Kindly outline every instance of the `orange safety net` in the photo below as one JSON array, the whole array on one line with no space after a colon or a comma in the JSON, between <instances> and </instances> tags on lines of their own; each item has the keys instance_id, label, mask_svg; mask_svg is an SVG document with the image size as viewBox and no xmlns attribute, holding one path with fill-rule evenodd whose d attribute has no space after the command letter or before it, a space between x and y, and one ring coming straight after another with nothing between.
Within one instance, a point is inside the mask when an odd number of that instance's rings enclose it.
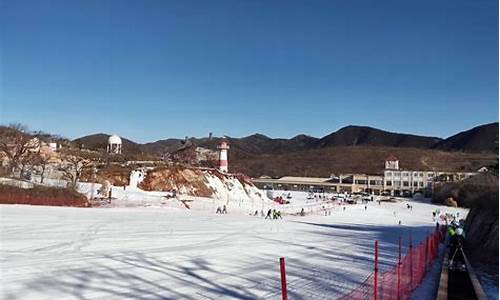
<instances>
[{"instance_id":1,"label":"orange safety net","mask_svg":"<svg viewBox=\"0 0 500 300\"><path fill-rule=\"evenodd\" d=\"M408 251L392 268L384 272L372 272L363 283L340 298L343 300L352 299L356 300L369 299L393 299L397 300L402 299L409 299L413 290L421 283L425 275L430 268L438 255L439 243L444 241L447 229L446 226L441 226L418 245L414 247L411 243ZM377 286L374 285L377 281Z\"/></svg>"}]
</instances>

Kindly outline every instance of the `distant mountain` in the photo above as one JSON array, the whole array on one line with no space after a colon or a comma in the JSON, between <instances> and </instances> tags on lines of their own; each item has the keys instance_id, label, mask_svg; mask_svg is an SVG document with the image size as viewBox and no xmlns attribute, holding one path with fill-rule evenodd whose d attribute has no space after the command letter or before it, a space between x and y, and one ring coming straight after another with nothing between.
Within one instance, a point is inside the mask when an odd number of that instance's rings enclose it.
<instances>
[{"instance_id":1,"label":"distant mountain","mask_svg":"<svg viewBox=\"0 0 500 300\"><path fill-rule=\"evenodd\" d=\"M170 152L174 151L182 145L183 140L181 139L170 138L168 139L160 140L150 143L143 144L140 146L143 151L146 152L157 154L162 154L166 152Z\"/></svg>"},{"instance_id":2,"label":"distant mountain","mask_svg":"<svg viewBox=\"0 0 500 300\"><path fill-rule=\"evenodd\" d=\"M229 152L230 169L235 172L241 172L257 177L262 175L277 176L291 175L304 176L328 176L330 172L381 172L386 155L394 154L400 159L402 168L413 168L425 170L475 170L479 167L495 165L498 154L498 122L477 127L445 139L407 134L395 133L364 126L348 126L321 138L317 138L305 135L298 135L290 139L273 138L260 134L239 138L228 137L231 148ZM122 137L124 154L131 154L141 157L145 155L158 156L166 152L172 152L182 147L184 140L178 139L166 139L144 144L139 144ZM82 137L73 141L90 149L105 149L109 135L101 133ZM216 150L222 138L216 137L206 138L190 138L189 141L195 145L209 149Z\"/></svg>"},{"instance_id":3,"label":"distant mountain","mask_svg":"<svg viewBox=\"0 0 500 300\"><path fill-rule=\"evenodd\" d=\"M335 132L320 139L317 145L322 148L326 147L341 146L377 146L398 147L421 148L429 148L438 142L440 142L442 139L435 137L429 137L406 134L394 133L364 126L351 126L353 125L342 128Z\"/></svg>"},{"instance_id":4,"label":"distant mountain","mask_svg":"<svg viewBox=\"0 0 500 300\"><path fill-rule=\"evenodd\" d=\"M99 134L94 134L78 138L73 140L72 143L87 149L98 150L105 150L107 147L108 139L110 135L102 133L97 133ZM142 152L141 149L140 144L134 142L121 136L122 142L122 148L124 153L129 154L137 154Z\"/></svg>"},{"instance_id":5,"label":"distant mountain","mask_svg":"<svg viewBox=\"0 0 500 300\"><path fill-rule=\"evenodd\" d=\"M356 126L352 125L344 127L335 132L321 138L313 137L301 134L289 139L279 138L272 138L258 133L242 138L236 138L228 137L232 150L247 155L260 155L283 154L293 152L333 147L350 146L372 146L405 148L436 149L446 151L485 152L496 152L498 148L498 123L492 123L476 127L470 130L462 132L446 139L408 134L395 133L365 126ZM171 138L143 144L139 144L122 137L125 148L134 153L142 152L152 154L160 154L173 151L182 146L183 140ZM99 133L75 139L75 143L82 144L91 149L105 149L109 134ZM221 138L215 137L213 138L190 138L190 141L199 146L215 150Z\"/></svg>"},{"instance_id":6,"label":"distant mountain","mask_svg":"<svg viewBox=\"0 0 500 300\"><path fill-rule=\"evenodd\" d=\"M499 123L497 122L475 127L469 130L461 132L437 143L432 148L447 151L481 152L491 152L495 153L498 152L498 143Z\"/></svg>"}]
</instances>

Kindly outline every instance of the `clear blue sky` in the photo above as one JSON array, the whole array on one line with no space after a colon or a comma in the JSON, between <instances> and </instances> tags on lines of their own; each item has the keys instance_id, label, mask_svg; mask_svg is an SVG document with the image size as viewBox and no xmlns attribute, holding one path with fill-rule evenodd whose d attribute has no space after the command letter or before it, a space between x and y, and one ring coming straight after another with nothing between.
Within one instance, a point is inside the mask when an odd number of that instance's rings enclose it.
<instances>
[{"instance_id":1,"label":"clear blue sky","mask_svg":"<svg viewBox=\"0 0 500 300\"><path fill-rule=\"evenodd\" d=\"M27 1L3 0L0 5L1 40L0 123L23 122L33 129L40 129L72 138L96 132L116 133L140 142L151 141L168 137L205 136L211 131L216 135L244 136L257 132L274 137L291 137L300 133L322 136L349 124L366 125L393 131L444 137L480 124L498 121L498 2L494 0L424 0L404 1L324 0L301 1L243 0L219 1L163 0Z\"/></svg>"}]
</instances>

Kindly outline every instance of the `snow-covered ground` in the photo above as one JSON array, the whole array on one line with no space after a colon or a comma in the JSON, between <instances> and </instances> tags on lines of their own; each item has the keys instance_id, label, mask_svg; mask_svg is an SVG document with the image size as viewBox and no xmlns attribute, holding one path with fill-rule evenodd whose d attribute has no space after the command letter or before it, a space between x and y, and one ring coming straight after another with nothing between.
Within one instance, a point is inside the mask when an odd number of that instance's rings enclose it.
<instances>
[{"instance_id":1,"label":"snow-covered ground","mask_svg":"<svg viewBox=\"0 0 500 300\"><path fill-rule=\"evenodd\" d=\"M399 234L407 240L410 232L417 243L435 228L431 213L437 206L421 202L413 202L413 211L408 210L405 203L396 203L369 203L366 211L363 205L350 205L344 210L339 206L334 206L329 216L311 214L304 217L287 216L282 220L266 220L240 213L217 215L211 210L190 210L168 206L101 208L82 208L0 205L1 220L1 294L3 299L268 299L280 299L279 256L285 256L290 299L331 299L355 287L372 271L373 248L374 240L379 239L382 269L395 261ZM459 212L464 218L467 211L441 207L442 211ZM307 200L294 195L297 207L306 204Z\"/></svg>"}]
</instances>

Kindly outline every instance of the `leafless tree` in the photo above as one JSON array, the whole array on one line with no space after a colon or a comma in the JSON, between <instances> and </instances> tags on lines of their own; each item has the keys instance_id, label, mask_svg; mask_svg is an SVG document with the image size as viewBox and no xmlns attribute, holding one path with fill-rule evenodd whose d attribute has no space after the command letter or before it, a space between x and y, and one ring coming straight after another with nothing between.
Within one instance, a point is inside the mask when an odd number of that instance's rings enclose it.
<instances>
[{"instance_id":1,"label":"leafless tree","mask_svg":"<svg viewBox=\"0 0 500 300\"><path fill-rule=\"evenodd\" d=\"M83 171L88 167L92 166L92 160L85 155L82 151L76 150L66 150L61 153L61 161L60 169L63 173L63 178L69 181L69 187L76 188L77 183Z\"/></svg>"},{"instance_id":2,"label":"leafless tree","mask_svg":"<svg viewBox=\"0 0 500 300\"><path fill-rule=\"evenodd\" d=\"M41 171L40 176L41 178L40 183L43 183L44 181L46 169L51 159L51 156L48 154L43 152L39 152L36 156L34 161L34 165L40 167Z\"/></svg>"},{"instance_id":3,"label":"leafless tree","mask_svg":"<svg viewBox=\"0 0 500 300\"><path fill-rule=\"evenodd\" d=\"M29 165L33 158L33 153L40 147L39 140L34 136L28 134L25 126L18 124L11 124L10 126L1 128L0 135L0 152L7 158L8 164L8 170L12 176L16 168L22 169L20 175L22 175L22 171Z\"/></svg>"}]
</instances>

